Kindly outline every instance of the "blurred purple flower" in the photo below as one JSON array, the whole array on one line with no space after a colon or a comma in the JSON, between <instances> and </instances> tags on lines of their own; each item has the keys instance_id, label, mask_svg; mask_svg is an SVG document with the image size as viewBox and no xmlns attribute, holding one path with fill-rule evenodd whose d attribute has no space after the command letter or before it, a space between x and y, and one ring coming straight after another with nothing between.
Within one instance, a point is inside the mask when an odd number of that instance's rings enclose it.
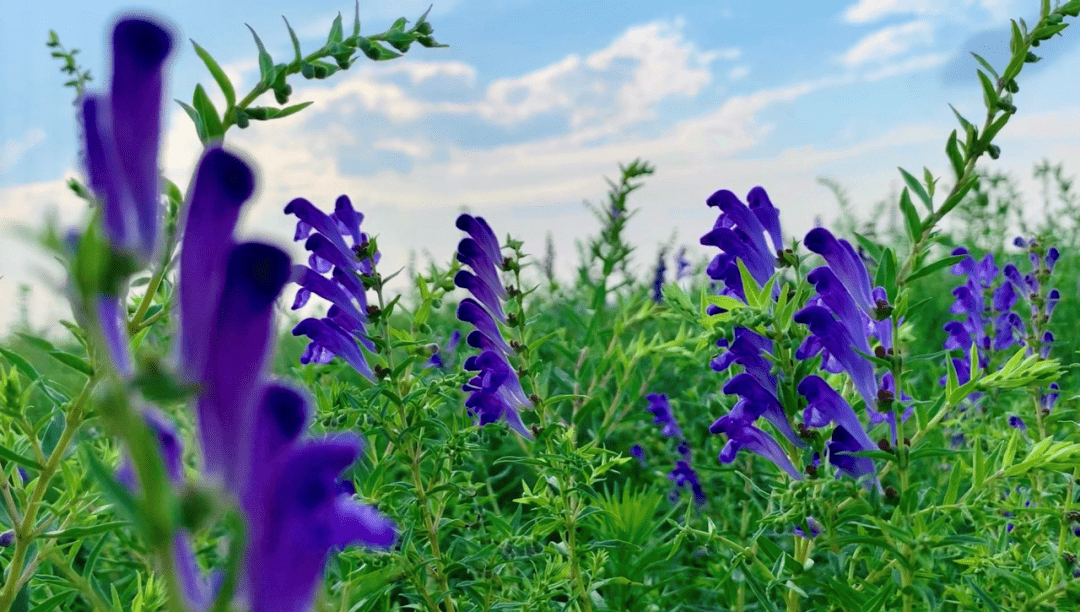
<instances>
[{"instance_id":1,"label":"blurred purple flower","mask_svg":"<svg viewBox=\"0 0 1080 612\"><path fill-rule=\"evenodd\" d=\"M654 415L654 419L653 423L663 426L662 433L664 436L682 438L683 434L676 421L671 411L671 407L666 394L649 394L645 396L649 403L648 411Z\"/></svg>"}]
</instances>

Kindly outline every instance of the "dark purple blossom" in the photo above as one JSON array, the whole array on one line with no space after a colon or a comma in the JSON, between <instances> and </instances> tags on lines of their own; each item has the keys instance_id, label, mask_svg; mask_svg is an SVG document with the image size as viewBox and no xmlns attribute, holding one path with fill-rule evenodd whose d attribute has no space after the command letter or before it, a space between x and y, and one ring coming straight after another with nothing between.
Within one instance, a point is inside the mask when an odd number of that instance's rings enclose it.
<instances>
[{"instance_id":1,"label":"dark purple blossom","mask_svg":"<svg viewBox=\"0 0 1080 612\"><path fill-rule=\"evenodd\" d=\"M682 438L683 434L674 417L666 394L649 394L645 396L649 403L648 411L654 415L654 424L663 425L662 433L664 436Z\"/></svg>"},{"instance_id":2,"label":"dark purple blossom","mask_svg":"<svg viewBox=\"0 0 1080 612\"><path fill-rule=\"evenodd\" d=\"M128 18L119 21L114 28L112 38L112 73L108 95L90 93L83 96L81 103L85 158L90 186L102 205L102 228L110 243L119 250L134 254L145 262L153 258L158 248L161 220L159 177L157 165L161 132L162 102L165 63L173 47L173 36L163 24L144 18Z\"/></svg>"},{"instance_id":3,"label":"dark purple blossom","mask_svg":"<svg viewBox=\"0 0 1080 612\"><path fill-rule=\"evenodd\" d=\"M878 386L873 366L869 360L855 351L856 340L851 337L847 327L837 321L831 312L824 307L811 305L804 308L794 315L795 322L807 325L811 332L814 342L805 342L795 354L800 359L810 358L817 350L826 349L829 355L839 363L852 379L856 389L865 401L868 407L876 405Z\"/></svg>"},{"instance_id":4,"label":"dark purple blossom","mask_svg":"<svg viewBox=\"0 0 1080 612\"><path fill-rule=\"evenodd\" d=\"M379 259L379 252L369 253L368 236L359 229L364 217L354 209L349 198L343 194L336 199L334 212L328 215L303 198L295 198L285 207L285 213L298 217L294 240L305 240L305 248L310 251L309 266L293 266L290 281L300 285L291 308L298 309L306 305L312 294L320 296L331 304L326 317L305 319L293 329L293 334L307 336L310 341L301 358L301 363L328 363L336 356L341 358L360 374L374 382L375 377L359 345L373 352L376 348L367 333L368 311L366 292L361 276L371 276Z\"/></svg>"},{"instance_id":5,"label":"dark purple blossom","mask_svg":"<svg viewBox=\"0 0 1080 612\"><path fill-rule=\"evenodd\" d=\"M15 541L15 534L14 530L9 529L0 533L0 546L5 548L11 546Z\"/></svg>"},{"instance_id":6,"label":"dark purple blossom","mask_svg":"<svg viewBox=\"0 0 1080 612\"><path fill-rule=\"evenodd\" d=\"M1016 415L1010 415L1008 418L1008 424L1011 428L1022 430L1026 430L1026 425L1022 418Z\"/></svg>"},{"instance_id":7,"label":"dark purple blossom","mask_svg":"<svg viewBox=\"0 0 1080 612\"><path fill-rule=\"evenodd\" d=\"M811 515L806 518L805 531L801 525L796 525L793 530L796 535L808 539L812 539L817 537L822 532L823 528Z\"/></svg>"},{"instance_id":8,"label":"dark purple blossom","mask_svg":"<svg viewBox=\"0 0 1080 612\"><path fill-rule=\"evenodd\" d=\"M471 394L465 404L480 426L486 425L502 419L516 432L529 440L533 437L520 418L520 410L531 408L532 404L525 395L516 374L502 355L495 351L486 350L476 356L472 356L467 359L464 366L466 370L479 372L461 388Z\"/></svg>"},{"instance_id":9,"label":"dark purple blossom","mask_svg":"<svg viewBox=\"0 0 1080 612\"><path fill-rule=\"evenodd\" d=\"M666 254L666 250L662 249L659 254L654 276L653 287L653 301L661 304L663 296L663 286L665 281L666 267L665 258Z\"/></svg>"},{"instance_id":10,"label":"dark purple blossom","mask_svg":"<svg viewBox=\"0 0 1080 612\"><path fill-rule=\"evenodd\" d=\"M641 466L642 467L646 467L646 462L644 456L644 449L639 445L635 444L630 450L629 452L631 456L636 458Z\"/></svg>"},{"instance_id":11,"label":"dark purple blossom","mask_svg":"<svg viewBox=\"0 0 1080 612\"><path fill-rule=\"evenodd\" d=\"M702 506L707 502L707 498L701 485L698 475L691 465L688 458L678 460L674 469L668 474L668 478L675 484L675 491L676 497L679 490L685 487L691 490L695 504Z\"/></svg>"},{"instance_id":12,"label":"dark purple blossom","mask_svg":"<svg viewBox=\"0 0 1080 612\"><path fill-rule=\"evenodd\" d=\"M520 410L531 408L532 404L522 389L519 380L508 359L515 351L504 339L496 319L506 322L501 301L509 298L509 294L499 281L498 270L502 265L501 249L493 231L484 219L466 214L458 216L456 226L469 235L458 244L457 260L472 269L472 273L462 270L455 276L455 284L470 291L472 297L460 301L457 311L458 319L471 324L476 329L467 335L466 342L469 346L480 349L481 353L466 359L465 370L479 372L462 387L471 394L464 404L480 426L504 419L510 427L526 438L532 439L532 434L520 419Z\"/></svg>"},{"instance_id":13,"label":"dark purple blossom","mask_svg":"<svg viewBox=\"0 0 1080 612\"><path fill-rule=\"evenodd\" d=\"M793 479L801 480L802 476L788 458L783 449L771 436L760 429L729 414L721 417L710 426L710 434L724 433L729 439L719 455L719 460L726 465L734 461L739 451L744 448L770 461L790 475Z\"/></svg>"},{"instance_id":14,"label":"dark purple blossom","mask_svg":"<svg viewBox=\"0 0 1080 612\"><path fill-rule=\"evenodd\" d=\"M287 255L276 247L255 243L236 244L232 235L240 207L253 190L253 174L242 160L213 146L200 161L185 226L178 291L181 299L180 356L184 376L200 388L195 400L205 475L236 497L247 523L244 569L241 575L240 598L254 611L306 612L311 609L315 589L328 551L356 543L385 547L394 540L394 526L374 510L339 492L338 477L356 458L361 444L354 438L307 440L303 438L310 412L306 398L292 388L266 380L275 334L273 307L294 270ZM202 580L183 532L174 543L175 564L193 607L209 598L210 585ZM302 321L302 331L316 336L321 346L348 353L328 338L344 338L359 353L351 332L336 321L353 319L350 313L335 305L330 318ZM178 453L159 430L163 457L171 476ZM304 284L307 289L339 299L339 293L316 281ZM335 219L341 232L359 235L348 227L354 219L344 215Z\"/></svg>"}]
</instances>

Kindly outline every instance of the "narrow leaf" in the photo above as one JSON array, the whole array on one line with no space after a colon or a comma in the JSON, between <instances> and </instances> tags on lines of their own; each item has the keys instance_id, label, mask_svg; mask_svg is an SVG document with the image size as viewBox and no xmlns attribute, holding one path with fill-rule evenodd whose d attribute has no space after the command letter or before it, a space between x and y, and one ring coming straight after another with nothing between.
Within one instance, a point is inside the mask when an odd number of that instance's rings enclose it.
<instances>
[{"instance_id":1,"label":"narrow leaf","mask_svg":"<svg viewBox=\"0 0 1080 612\"><path fill-rule=\"evenodd\" d=\"M963 260L967 256L961 255L956 256L949 256L925 266L911 273L906 280L911 281L933 273L943 268L951 266Z\"/></svg>"},{"instance_id":2,"label":"narrow leaf","mask_svg":"<svg viewBox=\"0 0 1080 612\"><path fill-rule=\"evenodd\" d=\"M908 189L905 188L902 192L900 200L900 207L904 217L906 229L910 240L912 244L917 243L922 233L921 221L917 212L910 198Z\"/></svg>"},{"instance_id":3,"label":"narrow leaf","mask_svg":"<svg viewBox=\"0 0 1080 612\"><path fill-rule=\"evenodd\" d=\"M36 461L32 459L19 454L3 446L0 446L0 459L4 459L25 467L36 470L40 470L44 467Z\"/></svg>"},{"instance_id":4,"label":"narrow leaf","mask_svg":"<svg viewBox=\"0 0 1080 612\"><path fill-rule=\"evenodd\" d=\"M931 198L921 183L912 175L902 168L898 168L906 184L911 190L924 204L932 213L933 210L933 206Z\"/></svg>"},{"instance_id":5,"label":"narrow leaf","mask_svg":"<svg viewBox=\"0 0 1080 612\"><path fill-rule=\"evenodd\" d=\"M193 106L202 119L208 141L218 141L223 137L224 131L220 118L212 102L209 98L201 84L197 84L193 96Z\"/></svg>"},{"instance_id":6,"label":"narrow leaf","mask_svg":"<svg viewBox=\"0 0 1080 612\"><path fill-rule=\"evenodd\" d=\"M53 351L48 354L61 363L89 377L93 375L94 371L92 366L87 362L81 358L75 355L61 351Z\"/></svg>"},{"instance_id":7,"label":"narrow leaf","mask_svg":"<svg viewBox=\"0 0 1080 612\"><path fill-rule=\"evenodd\" d=\"M1000 78L999 74L996 71L986 60L976 53L972 52L971 54L982 67L996 79Z\"/></svg>"},{"instance_id":8,"label":"narrow leaf","mask_svg":"<svg viewBox=\"0 0 1080 612\"><path fill-rule=\"evenodd\" d=\"M7 349L0 348L0 355L2 355L16 368L21 372L32 382L38 379L39 375L35 368L24 358L16 353Z\"/></svg>"},{"instance_id":9,"label":"narrow leaf","mask_svg":"<svg viewBox=\"0 0 1080 612\"><path fill-rule=\"evenodd\" d=\"M199 46L194 40L190 40L198 56L202 59L224 95L227 103L226 113L235 106L236 98L234 87L223 70L207 51Z\"/></svg>"},{"instance_id":10,"label":"narrow leaf","mask_svg":"<svg viewBox=\"0 0 1080 612\"><path fill-rule=\"evenodd\" d=\"M194 124L201 143L205 144L208 140L207 138L205 126L198 112L193 108L191 106L180 100L174 100L179 104L180 104Z\"/></svg>"},{"instance_id":11,"label":"narrow leaf","mask_svg":"<svg viewBox=\"0 0 1080 612\"><path fill-rule=\"evenodd\" d=\"M299 40L296 34L285 17L283 16L286 25L291 39L295 54L294 62L298 63L302 62L302 54Z\"/></svg>"},{"instance_id":12,"label":"narrow leaf","mask_svg":"<svg viewBox=\"0 0 1080 612\"><path fill-rule=\"evenodd\" d=\"M250 25L246 24L253 36L259 52L260 81L261 85L269 86L273 81L273 61L270 55L266 50L263 44L258 36Z\"/></svg>"},{"instance_id":13,"label":"narrow leaf","mask_svg":"<svg viewBox=\"0 0 1080 612\"><path fill-rule=\"evenodd\" d=\"M949 137L946 148L946 152L958 180L964 175L965 163L959 148L957 137L957 131L953 130Z\"/></svg>"}]
</instances>

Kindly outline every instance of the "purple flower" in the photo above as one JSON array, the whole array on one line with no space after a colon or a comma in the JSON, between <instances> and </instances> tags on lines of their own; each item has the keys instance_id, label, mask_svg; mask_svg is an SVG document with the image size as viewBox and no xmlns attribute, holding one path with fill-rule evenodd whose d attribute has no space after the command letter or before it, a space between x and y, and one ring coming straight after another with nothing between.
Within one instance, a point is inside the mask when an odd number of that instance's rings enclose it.
<instances>
[{"instance_id":1,"label":"purple flower","mask_svg":"<svg viewBox=\"0 0 1080 612\"><path fill-rule=\"evenodd\" d=\"M373 352L376 348L367 333L368 307L365 288L360 276L373 274L380 253L367 254L368 236L359 229L364 217L354 209L349 198L344 195L337 197L334 213L328 215L303 198L295 198L285 207L285 213L295 215L298 219L294 240L305 240L305 248L310 251L309 266L293 266L290 280L300 286L292 306L294 310L304 306L312 294L320 296L332 304L324 319L307 318L293 329L293 334L307 336L310 342L301 358L301 363L328 363L336 356L341 358L360 374L373 382L377 380L357 342ZM331 277L322 276L329 272Z\"/></svg>"},{"instance_id":2,"label":"purple flower","mask_svg":"<svg viewBox=\"0 0 1080 612\"><path fill-rule=\"evenodd\" d=\"M644 456L644 449L639 445L635 444L630 450L629 452L631 456L636 458L641 466L642 467L646 467L646 462Z\"/></svg>"},{"instance_id":3,"label":"purple flower","mask_svg":"<svg viewBox=\"0 0 1080 612\"><path fill-rule=\"evenodd\" d=\"M470 291L474 297L462 299L457 310L457 318L472 325L476 329L465 338L468 345L481 350L480 355L468 357L464 369L480 372L462 387L471 394L464 404L481 426L503 419L514 430L529 440L533 437L520 418L520 410L532 407L532 403L526 396L507 358L516 351L504 340L496 319L506 322L501 301L509 298L509 294L499 281L498 270L502 263L500 246L491 228L484 219L463 213L456 221L456 226L469 235L458 244L457 258L461 263L470 267L472 272L460 271L455 278L455 284Z\"/></svg>"},{"instance_id":4,"label":"purple flower","mask_svg":"<svg viewBox=\"0 0 1080 612\"><path fill-rule=\"evenodd\" d=\"M0 547L8 547L12 545L15 541L15 534L14 530L9 529L0 533Z\"/></svg>"},{"instance_id":5,"label":"purple flower","mask_svg":"<svg viewBox=\"0 0 1080 612\"><path fill-rule=\"evenodd\" d=\"M433 367L441 369L445 369L445 360L453 355L461 339L461 334L459 330L454 330L449 337L445 347L438 347L432 355L426 365L428 367Z\"/></svg>"},{"instance_id":6,"label":"purple flower","mask_svg":"<svg viewBox=\"0 0 1080 612\"><path fill-rule=\"evenodd\" d=\"M247 551L243 589L253 611L272 610L286 612L310 611L328 552L358 543L383 548L391 546L395 538L394 525L371 508L353 501L352 496L339 490L338 479L341 473L354 462L361 449L360 440L352 436L343 435L321 441L296 441L281 450L267 466L268 477L252 495L252 509L249 529L250 544Z\"/></svg>"},{"instance_id":7,"label":"purple flower","mask_svg":"<svg viewBox=\"0 0 1080 612\"><path fill-rule=\"evenodd\" d=\"M666 394L649 394L645 397L649 402L648 410L654 415L654 424L663 425L662 433L664 436L682 438L683 434L676 421L671 411L671 407L668 401Z\"/></svg>"},{"instance_id":8,"label":"purple flower","mask_svg":"<svg viewBox=\"0 0 1080 612\"><path fill-rule=\"evenodd\" d=\"M158 166L165 62L173 47L173 36L163 24L143 18L127 18L117 22L112 35L112 73L109 94L86 94L81 101L85 158L90 186L102 204L102 229L110 243L120 250L134 254L145 262L151 260L158 249L161 211Z\"/></svg>"},{"instance_id":9,"label":"purple flower","mask_svg":"<svg viewBox=\"0 0 1080 612\"><path fill-rule=\"evenodd\" d=\"M195 401L205 475L236 496L247 526L240 597L251 610L309 611L328 551L356 543L386 547L394 540L394 526L373 509L355 501L339 486L339 475L355 460L361 442L353 436L319 441L303 439L310 412L306 398L286 385L266 382L274 338L273 307L294 270L286 253L275 247L256 243L235 244L232 234L240 207L254 189L251 169L237 157L213 146L200 161L185 224L178 291L181 299L180 360L186 378L200 387ZM355 316L344 303L332 307L329 318L304 320L293 333L313 336L317 350L349 355L349 348L360 354L349 324ZM203 610L214 589L202 579L185 533L178 532L174 541L175 565L191 606ZM340 198L334 229L358 238L358 220ZM179 455L162 428L156 427L169 474L179 473L174 466ZM303 288L340 302L342 291L307 276Z\"/></svg>"},{"instance_id":10,"label":"purple flower","mask_svg":"<svg viewBox=\"0 0 1080 612\"><path fill-rule=\"evenodd\" d=\"M532 404L525 395L516 374L502 355L495 351L485 350L477 356L473 356L467 359L464 366L466 370L479 372L461 388L471 394L465 404L480 426L495 422L501 419L506 421L509 427L527 439L532 439L532 434L525 426L520 417L519 410L531 408Z\"/></svg>"},{"instance_id":11,"label":"purple flower","mask_svg":"<svg viewBox=\"0 0 1080 612\"><path fill-rule=\"evenodd\" d=\"M830 311L820 306L807 306L795 314L794 321L809 326L814 343L804 342L795 355L800 359L806 359L822 348L828 351L829 356L837 360L852 379L856 389L869 407L875 406L878 388L873 366L867 359L857 353L855 349L856 340L852 338L847 327L836 320Z\"/></svg>"},{"instance_id":12,"label":"purple flower","mask_svg":"<svg viewBox=\"0 0 1080 612\"><path fill-rule=\"evenodd\" d=\"M829 461L840 470L855 478L875 472L875 468L872 460L864 457L856 457L849 453L877 449L862 426L855 412L847 402L821 378L817 376L808 376L798 386L799 393L806 397L808 404L804 412L804 421L807 427L824 427L831 422L836 425L827 447L829 451Z\"/></svg>"},{"instance_id":13,"label":"purple flower","mask_svg":"<svg viewBox=\"0 0 1080 612\"><path fill-rule=\"evenodd\" d=\"M657 304L661 303L663 296L663 285L665 281L666 266L665 261L666 251L662 249L659 254L653 282L653 299Z\"/></svg>"},{"instance_id":14,"label":"purple flower","mask_svg":"<svg viewBox=\"0 0 1080 612\"><path fill-rule=\"evenodd\" d=\"M1008 417L1008 424L1011 428L1022 430L1026 430L1026 425L1022 418L1013 414Z\"/></svg>"},{"instance_id":15,"label":"purple flower","mask_svg":"<svg viewBox=\"0 0 1080 612\"><path fill-rule=\"evenodd\" d=\"M754 453L767 459L790 475L794 480L801 480L802 476L796 469L778 443L767 433L729 414L721 417L710 426L710 434L724 433L729 439L719 455L719 460L726 465L732 463L741 449L745 448Z\"/></svg>"},{"instance_id":16,"label":"purple flower","mask_svg":"<svg viewBox=\"0 0 1080 612\"><path fill-rule=\"evenodd\" d=\"M676 252L676 280L680 280L683 278L688 277L691 273L692 263L686 258L687 251L687 247L683 246Z\"/></svg>"},{"instance_id":17,"label":"purple flower","mask_svg":"<svg viewBox=\"0 0 1080 612\"><path fill-rule=\"evenodd\" d=\"M806 446L795 433L774 391L764 386L751 374L744 372L735 376L724 386L723 391L727 394L737 395L741 398L729 412L729 416L749 424L754 422L757 418L763 416L793 444L799 447Z\"/></svg>"},{"instance_id":18,"label":"purple flower","mask_svg":"<svg viewBox=\"0 0 1080 612\"><path fill-rule=\"evenodd\" d=\"M747 269L759 284L764 284L773 274L776 264L776 254L783 246L778 213L762 188L756 186L748 195L749 206L742 203L735 194L727 190L718 191L708 198L707 205L719 208L721 212L712 230L700 239L701 244L720 248L721 253L714 258L706 270L710 277L724 284L723 293L744 299L741 278L736 260L742 260ZM765 237L766 232L772 242L772 249L767 243Z\"/></svg>"},{"instance_id":19,"label":"purple flower","mask_svg":"<svg viewBox=\"0 0 1080 612\"><path fill-rule=\"evenodd\" d=\"M836 238L825 228L814 228L805 236L804 243L808 249L822 256L848 292L858 307L868 314L873 313L878 306L873 296L869 276L861 259L851 245L845 240Z\"/></svg>"},{"instance_id":20,"label":"purple flower","mask_svg":"<svg viewBox=\"0 0 1080 612\"><path fill-rule=\"evenodd\" d=\"M796 525L793 530L796 535L808 539L812 539L817 537L822 532L823 528L812 516L808 516L806 520L806 529L804 530L802 526Z\"/></svg>"},{"instance_id":21,"label":"purple flower","mask_svg":"<svg viewBox=\"0 0 1080 612\"><path fill-rule=\"evenodd\" d=\"M707 498L701 485L697 474L690 464L688 459L682 459L677 461L674 469L668 474L668 478L675 484L675 495L677 496L679 489L686 487L691 489L694 501L698 506L702 506L707 502Z\"/></svg>"}]
</instances>

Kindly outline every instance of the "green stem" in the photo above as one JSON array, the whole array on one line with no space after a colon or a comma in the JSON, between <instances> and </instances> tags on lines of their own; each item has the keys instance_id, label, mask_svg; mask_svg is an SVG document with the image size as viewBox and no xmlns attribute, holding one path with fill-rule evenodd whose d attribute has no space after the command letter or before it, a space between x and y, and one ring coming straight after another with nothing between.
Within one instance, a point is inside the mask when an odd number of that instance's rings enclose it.
<instances>
[{"instance_id":1,"label":"green stem","mask_svg":"<svg viewBox=\"0 0 1080 612\"><path fill-rule=\"evenodd\" d=\"M40 471L36 485L28 501L21 521L14 525L16 540L12 560L9 565L3 588L0 592L0 612L8 612L17 593L19 585L26 581L22 575L27 553L32 543L37 521L37 516L42 501L57 470L81 423L84 410L93 390L99 380L96 375L89 378L73 404L57 444Z\"/></svg>"}]
</instances>

